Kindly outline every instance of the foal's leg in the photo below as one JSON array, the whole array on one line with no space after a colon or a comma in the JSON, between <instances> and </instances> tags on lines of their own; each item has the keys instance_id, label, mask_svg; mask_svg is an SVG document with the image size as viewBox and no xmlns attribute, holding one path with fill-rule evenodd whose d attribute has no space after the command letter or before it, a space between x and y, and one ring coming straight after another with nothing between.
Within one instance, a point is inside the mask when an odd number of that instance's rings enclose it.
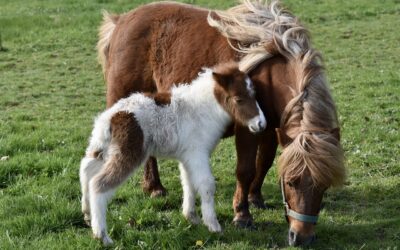
<instances>
[{"instance_id":1,"label":"foal's leg","mask_svg":"<svg viewBox=\"0 0 400 250\"><path fill-rule=\"evenodd\" d=\"M196 190L194 189L193 184L191 180L191 177L181 162L179 166L181 176L181 180L183 191L183 205L182 203L183 212L182 212L185 218L189 220L191 223L196 224L200 223L200 219L197 215L195 209Z\"/></svg>"},{"instance_id":2,"label":"foal's leg","mask_svg":"<svg viewBox=\"0 0 400 250\"><path fill-rule=\"evenodd\" d=\"M256 174L254 179L251 185L249 193L249 201L253 204L258 208L266 209L266 208L270 207L264 203L263 197L261 193L261 188L265 177L272 165L274 160L277 148L277 140L275 131L267 130L262 136L259 141L260 143L258 149L257 157L256 162Z\"/></svg>"},{"instance_id":3,"label":"foal's leg","mask_svg":"<svg viewBox=\"0 0 400 250\"><path fill-rule=\"evenodd\" d=\"M89 193L89 182L98 172L101 168L104 163L104 161L100 159L94 157L94 156L87 155L82 159L81 163L80 172L80 178L82 194L82 212L84 215L84 219L86 223L86 224L90 226L90 216Z\"/></svg>"},{"instance_id":4,"label":"foal's leg","mask_svg":"<svg viewBox=\"0 0 400 250\"><path fill-rule=\"evenodd\" d=\"M214 204L215 184L215 180L211 172L209 164L209 157L206 155L200 155L194 156L194 155L188 159L192 159L183 165L185 167L188 174L191 182L194 188L199 194L201 198L201 205L202 217L204 224L208 227L209 231L214 232L221 232L221 227L216 216Z\"/></svg>"},{"instance_id":5,"label":"foal's leg","mask_svg":"<svg viewBox=\"0 0 400 250\"><path fill-rule=\"evenodd\" d=\"M119 112L112 117L111 122L111 141L108 150L107 160L103 167L97 175L95 175L89 183L91 222L94 237L102 240L105 245L113 244L107 233L106 220L106 208L108 200L111 198L115 190L123 181L127 179L134 169L140 165L145 158L145 152L143 148L144 137L140 127L133 115L125 112Z\"/></svg>"},{"instance_id":6,"label":"foal's leg","mask_svg":"<svg viewBox=\"0 0 400 250\"><path fill-rule=\"evenodd\" d=\"M104 245L112 244L112 241L107 233L106 214L107 203L113 195L118 186L119 186L130 176L134 169L140 165L140 162L130 157L125 157L125 153L121 152L121 154L111 155L102 169L89 183L90 200L91 222L94 238L101 239Z\"/></svg>"}]
</instances>

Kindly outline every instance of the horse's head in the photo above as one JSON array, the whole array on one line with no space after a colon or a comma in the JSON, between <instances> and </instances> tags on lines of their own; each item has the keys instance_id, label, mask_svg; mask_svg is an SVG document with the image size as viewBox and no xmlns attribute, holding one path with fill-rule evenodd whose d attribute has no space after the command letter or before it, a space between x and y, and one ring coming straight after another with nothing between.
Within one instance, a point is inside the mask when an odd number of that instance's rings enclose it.
<instances>
[{"instance_id":1,"label":"horse's head","mask_svg":"<svg viewBox=\"0 0 400 250\"><path fill-rule=\"evenodd\" d=\"M312 50L300 56L291 58L278 57L267 60L264 65L255 70L253 78L255 82L262 81L263 89L257 91L260 95L266 91L270 92L269 98L273 101L273 105L261 102L261 106L277 128L276 133L278 141L283 149L278 161L279 169L279 176L286 218L289 224L288 242L291 246L306 245L314 241L315 237L315 227L321 207L324 192L330 187L341 185L345 178L345 170L343 162L343 151L340 144L340 136L335 106L325 79L323 70L320 63L319 55Z\"/></svg>"},{"instance_id":2,"label":"horse's head","mask_svg":"<svg viewBox=\"0 0 400 250\"><path fill-rule=\"evenodd\" d=\"M234 121L244 126L247 126L252 133L257 133L264 130L266 127L266 119L255 98L255 93L252 81L250 79L247 75L239 70L237 64L232 62L232 63L221 64L214 68L213 73L213 77L216 83L214 94L221 105L231 116Z\"/></svg>"},{"instance_id":3,"label":"horse's head","mask_svg":"<svg viewBox=\"0 0 400 250\"><path fill-rule=\"evenodd\" d=\"M286 219L290 226L288 236L290 246L307 245L311 243L315 240L315 235L314 228L317 222L319 213L322 206L322 199L325 191L332 186L340 185L344 179L345 173L343 166L343 153L340 146L336 128L332 131L302 131L292 139L288 137L286 142L281 138L286 136L284 130L277 129L278 137L283 148L282 154L278 160L279 168L280 182Z\"/></svg>"}]
</instances>

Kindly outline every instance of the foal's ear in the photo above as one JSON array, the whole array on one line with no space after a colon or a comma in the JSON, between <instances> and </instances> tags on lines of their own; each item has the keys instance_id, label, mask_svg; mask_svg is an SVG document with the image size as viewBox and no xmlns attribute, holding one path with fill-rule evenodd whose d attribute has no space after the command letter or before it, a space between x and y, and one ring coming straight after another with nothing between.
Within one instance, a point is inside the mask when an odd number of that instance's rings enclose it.
<instances>
[{"instance_id":1,"label":"foal's ear","mask_svg":"<svg viewBox=\"0 0 400 250\"><path fill-rule=\"evenodd\" d=\"M213 71L213 77L218 84L225 89L227 89L229 86L231 81L231 77L228 75L223 74Z\"/></svg>"}]
</instances>

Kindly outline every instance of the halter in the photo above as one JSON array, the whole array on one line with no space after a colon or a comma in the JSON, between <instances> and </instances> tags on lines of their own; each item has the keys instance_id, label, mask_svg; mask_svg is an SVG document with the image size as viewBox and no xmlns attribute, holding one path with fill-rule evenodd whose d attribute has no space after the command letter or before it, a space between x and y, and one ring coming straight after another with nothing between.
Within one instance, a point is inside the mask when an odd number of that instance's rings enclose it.
<instances>
[{"instance_id":1,"label":"halter","mask_svg":"<svg viewBox=\"0 0 400 250\"><path fill-rule=\"evenodd\" d=\"M281 189L283 201L285 211L285 215L287 222L289 216L297 220L304 222L316 224L318 220L318 215L313 216L311 215L307 215L299 213L291 209L290 209L289 205L286 200L284 188L284 181L282 176L280 183L281 181Z\"/></svg>"}]
</instances>

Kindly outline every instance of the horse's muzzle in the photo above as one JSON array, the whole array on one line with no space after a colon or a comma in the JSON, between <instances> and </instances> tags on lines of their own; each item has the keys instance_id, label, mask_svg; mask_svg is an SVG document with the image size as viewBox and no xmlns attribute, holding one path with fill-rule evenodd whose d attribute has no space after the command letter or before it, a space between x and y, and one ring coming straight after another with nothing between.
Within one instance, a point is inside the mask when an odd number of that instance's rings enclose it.
<instances>
[{"instance_id":1,"label":"horse's muzzle","mask_svg":"<svg viewBox=\"0 0 400 250\"><path fill-rule=\"evenodd\" d=\"M316 235L314 234L310 235L312 236L307 236L305 237L300 235L296 232L291 229L289 229L288 237L289 245L292 246L307 246L314 242L316 239Z\"/></svg>"}]
</instances>

